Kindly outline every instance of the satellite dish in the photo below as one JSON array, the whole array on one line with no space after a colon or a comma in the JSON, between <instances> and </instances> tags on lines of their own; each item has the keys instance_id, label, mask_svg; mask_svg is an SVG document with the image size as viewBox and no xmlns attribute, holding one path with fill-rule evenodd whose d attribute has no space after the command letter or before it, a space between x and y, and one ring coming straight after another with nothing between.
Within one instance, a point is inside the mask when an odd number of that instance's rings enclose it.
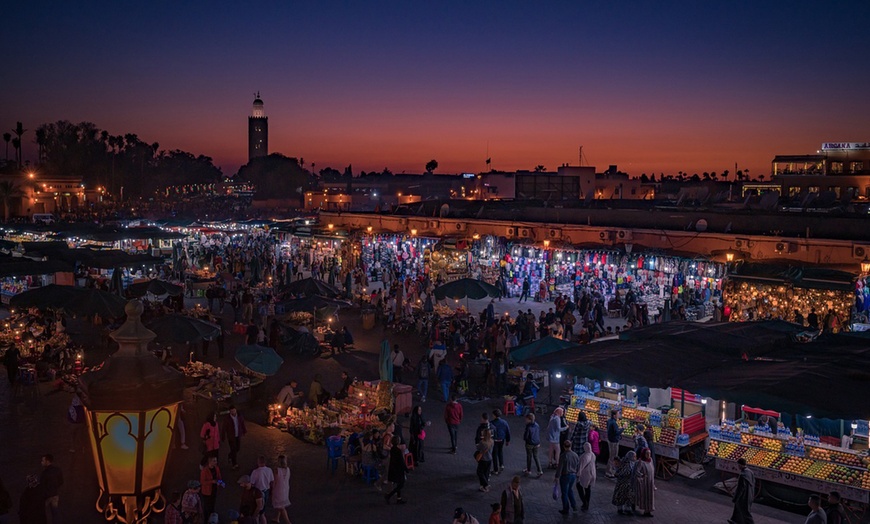
<instances>
[{"instance_id":1,"label":"satellite dish","mask_svg":"<svg viewBox=\"0 0 870 524\"><path fill-rule=\"evenodd\" d=\"M449 216L450 209L449 205L445 203L441 205L439 217L444 218Z\"/></svg>"},{"instance_id":2,"label":"satellite dish","mask_svg":"<svg viewBox=\"0 0 870 524\"><path fill-rule=\"evenodd\" d=\"M696 222L695 227L696 231L701 232L703 232L707 230L708 224L706 220L704 219L700 219Z\"/></svg>"}]
</instances>

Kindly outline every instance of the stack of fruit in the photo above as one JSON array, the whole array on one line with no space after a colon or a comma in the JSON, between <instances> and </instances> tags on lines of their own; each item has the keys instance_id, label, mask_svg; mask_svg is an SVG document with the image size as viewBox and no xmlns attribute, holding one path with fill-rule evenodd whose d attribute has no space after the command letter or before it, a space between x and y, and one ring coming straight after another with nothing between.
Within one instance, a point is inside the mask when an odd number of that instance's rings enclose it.
<instances>
[{"instance_id":1,"label":"stack of fruit","mask_svg":"<svg viewBox=\"0 0 870 524\"><path fill-rule=\"evenodd\" d=\"M825 478L827 475L826 467L826 463L822 461L816 460L804 471L803 475L810 477L817 478Z\"/></svg>"},{"instance_id":2,"label":"stack of fruit","mask_svg":"<svg viewBox=\"0 0 870 524\"><path fill-rule=\"evenodd\" d=\"M770 469L781 469L784 464L789 460L788 456L779 454L781 455L777 455L770 465Z\"/></svg>"},{"instance_id":3,"label":"stack of fruit","mask_svg":"<svg viewBox=\"0 0 870 524\"><path fill-rule=\"evenodd\" d=\"M753 446L772 451L778 452L782 451L782 444L780 440L747 433L741 433L741 442L748 445Z\"/></svg>"},{"instance_id":4,"label":"stack of fruit","mask_svg":"<svg viewBox=\"0 0 870 524\"><path fill-rule=\"evenodd\" d=\"M674 446L676 442L677 434L676 429L672 428L664 428L660 430L660 434L657 438L657 442L667 446Z\"/></svg>"},{"instance_id":5,"label":"stack of fruit","mask_svg":"<svg viewBox=\"0 0 870 524\"><path fill-rule=\"evenodd\" d=\"M863 489L870 490L870 471L864 471L861 480L861 486Z\"/></svg>"},{"instance_id":6,"label":"stack of fruit","mask_svg":"<svg viewBox=\"0 0 870 524\"><path fill-rule=\"evenodd\" d=\"M566 420L570 423L576 423L578 420L580 409L575 407L568 407L566 414Z\"/></svg>"},{"instance_id":7,"label":"stack of fruit","mask_svg":"<svg viewBox=\"0 0 870 524\"><path fill-rule=\"evenodd\" d=\"M735 445L735 447L725 458L732 461L736 461L741 458L751 449L745 446Z\"/></svg>"},{"instance_id":8,"label":"stack of fruit","mask_svg":"<svg viewBox=\"0 0 870 524\"><path fill-rule=\"evenodd\" d=\"M711 441L710 446L707 451L707 455L713 457L714 457L718 456L719 442L714 440L715 441Z\"/></svg>"},{"instance_id":9,"label":"stack of fruit","mask_svg":"<svg viewBox=\"0 0 870 524\"><path fill-rule=\"evenodd\" d=\"M630 420L636 422L646 423L648 420L648 412L639 409L628 407L624 407L622 411L622 418Z\"/></svg>"},{"instance_id":10,"label":"stack of fruit","mask_svg":"<svg viewBox=\"0 0 870 524\"><path fill-rule=\"evenodd\" d=\"M594 412L598 412L600 407L600 401L588 398L587 398L585 402L585 406L584 406L586 410Z\"/></svg>"},{"instance_id":11,"label":"stack of fruit","mask_svg":"<svg viewBox=\"0 0 870 524\"><path fill-rule=\"evenodd\" d=\"M789 457L785 464L782 465L779 469L790 473L799 474L803 474L810 466L813 462L812 460L800 457Z\"/></svg>"},{"instance_id":12,"label":"stack of fruit","mask_svg":"<svg viewBox=\"0 0 870 524\"><path fill-rule=\"evenodd\" d=\"M774 452L765 450L757 450L751 459L746 459L750 464L761 467L769 468L775 459L777 458L778 454Z\"/></svg>"},{"instance_id":13,"label":"stack of fruit","mask_svg":"<svg viewBox=\"0 0 870 524\"><path fill-rule=\"evenodd\" d=\"M853 485L863 483L862 476L863 478L862 472L844 466L836 465L830 471L825 480L832 482L848 485Z\"/></svg>"},{"instance_id":14,"label":"stack of fruit","mask_svg":"<svg viewBox=\"0 0 870 524\"><path fill-rule=\"evenodd\" d=\"M666 423L664 417L662 423L668 427L675 428L679 430L681 427L681 419L679 410L671 408L667 415Z\"/></svg>"}]
</instances>

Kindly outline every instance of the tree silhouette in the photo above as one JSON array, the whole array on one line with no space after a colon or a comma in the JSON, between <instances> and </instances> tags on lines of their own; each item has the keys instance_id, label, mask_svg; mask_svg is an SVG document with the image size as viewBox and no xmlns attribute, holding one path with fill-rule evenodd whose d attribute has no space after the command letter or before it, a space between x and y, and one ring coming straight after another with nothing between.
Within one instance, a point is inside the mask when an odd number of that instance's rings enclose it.
<instances>
[{"instance_id":1,"label":"tree silhouette","mask_svg":"<svg viewBox=\"0 0 870 524\"><path fill-rule=\"evenodd\" d=\"M15 152L16 164L19 169L21 168L20 159L20 155L21 143L19 137L12 138L12 144Z\"/></svg>"},{"instance_id":2,"label":"tree silhouette","mask_svg":"<svg viewBox=\"0 0 870 524\"><path fill-rule=\"evenodd\" d=\"M427 162L425 166L425 170L427 174L431 174L438 168L438 164L437 160L433 159L428 162Z\"/></svg>"},{"instance_id":3,"label":"tree silhouette","mask_svg":"<svg viewBox=\"0 0 870 524\"><path fill-rule=\"evenodd\" d=\"M8 148L12 137L11 133L5 132L7 133L3 133L3 140L5 141L6 145L6 150L5 159L8 164Z\"/></svg>"},{"instance_id":4,"label":"tree silhouette","mask_svg":"<svg viewBox=\"0 0 870 524\"><path fill-rule=\"evenodd\" d=\"M19 146L17 148L17 161L19 169L21 169L22 161L21 138L26 131L23 127L23 125L21 122L17 122L15 127L12 131L17 137Z\"/></svg>"},{"instance_id":5,"label":"tree silhouette","mask_svg":"<svg viewBox=\"0 0 870 524\"><path fill-rule=\"evenodd\" d=\"M40 164L44 161L44 149L46 138L45 129L41 127L36 129L35 134L36 138L34 139L38 146L38 158L37 162Z\"/></svg>"},{"instance_id":6,"label":"tree silhouette","mask_svg":"<svg viewBox=\"0 0 870 524\"><path fill-rule=\"evenodd\" d=\"M9 218L11 202L15 198L22 196L23 192L12 181L2 181L0 184L0 201L2 201L4 209L4 221L8 222Z\"/></svg>"},{"instance_id":7,"label":"tree silhouette","mask_svg":"<svg viewBox=\"0 0 870 524\"><path fill-rule=\"evenodd\" d=\"M546 172L546 167L543 165L537 165L536 167L535 165L534 172L538 173L545 172Z\"/></svg>"}]
</instances>

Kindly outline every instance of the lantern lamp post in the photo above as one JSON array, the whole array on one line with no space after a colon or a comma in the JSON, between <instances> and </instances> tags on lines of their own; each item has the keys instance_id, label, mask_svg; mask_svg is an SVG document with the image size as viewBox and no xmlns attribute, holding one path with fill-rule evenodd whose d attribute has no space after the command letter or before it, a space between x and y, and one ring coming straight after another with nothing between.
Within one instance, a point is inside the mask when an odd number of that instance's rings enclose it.
<instances>
[{"instance_id":1,"label":"lantern lamp post","mask_svg":"<svg viewBox=\"0 0 870 524\"><path fill-rule=\"evenodd\" d=\"M132 524L144 523L152 513L161 512L165 507L165 500L160 489L177 419L178 407L183 398L184 379L180 372L165 366L146 350L149 343L157 336L141 323L143 308L141 301L135 300L126 304L127 321L111 335L121 348L106 360L101 368L84 374L80 379L83 391L90 438L100 489L96 507L110 521Z\"/></svg>"}]
</instances>

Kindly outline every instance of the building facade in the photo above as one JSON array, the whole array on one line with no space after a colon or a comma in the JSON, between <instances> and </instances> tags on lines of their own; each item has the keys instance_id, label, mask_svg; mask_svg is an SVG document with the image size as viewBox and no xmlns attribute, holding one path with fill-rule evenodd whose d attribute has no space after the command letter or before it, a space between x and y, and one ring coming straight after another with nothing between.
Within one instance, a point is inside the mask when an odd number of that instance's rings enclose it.
<instances>
[{"instance_id":1,"label":"building facade","mask_svg":"<svg viewBox=\"0 0 870 524\"><path fill-rule=\"evenodd\" d=\"M870 142L859 143L851 142L824 142L816 154L802 155L778 155L772 160L772 179L780 185L782 197L792 199L798 198L802 195L830 193L838 200L870 200Z\"/></svg>"}]
</instances>

